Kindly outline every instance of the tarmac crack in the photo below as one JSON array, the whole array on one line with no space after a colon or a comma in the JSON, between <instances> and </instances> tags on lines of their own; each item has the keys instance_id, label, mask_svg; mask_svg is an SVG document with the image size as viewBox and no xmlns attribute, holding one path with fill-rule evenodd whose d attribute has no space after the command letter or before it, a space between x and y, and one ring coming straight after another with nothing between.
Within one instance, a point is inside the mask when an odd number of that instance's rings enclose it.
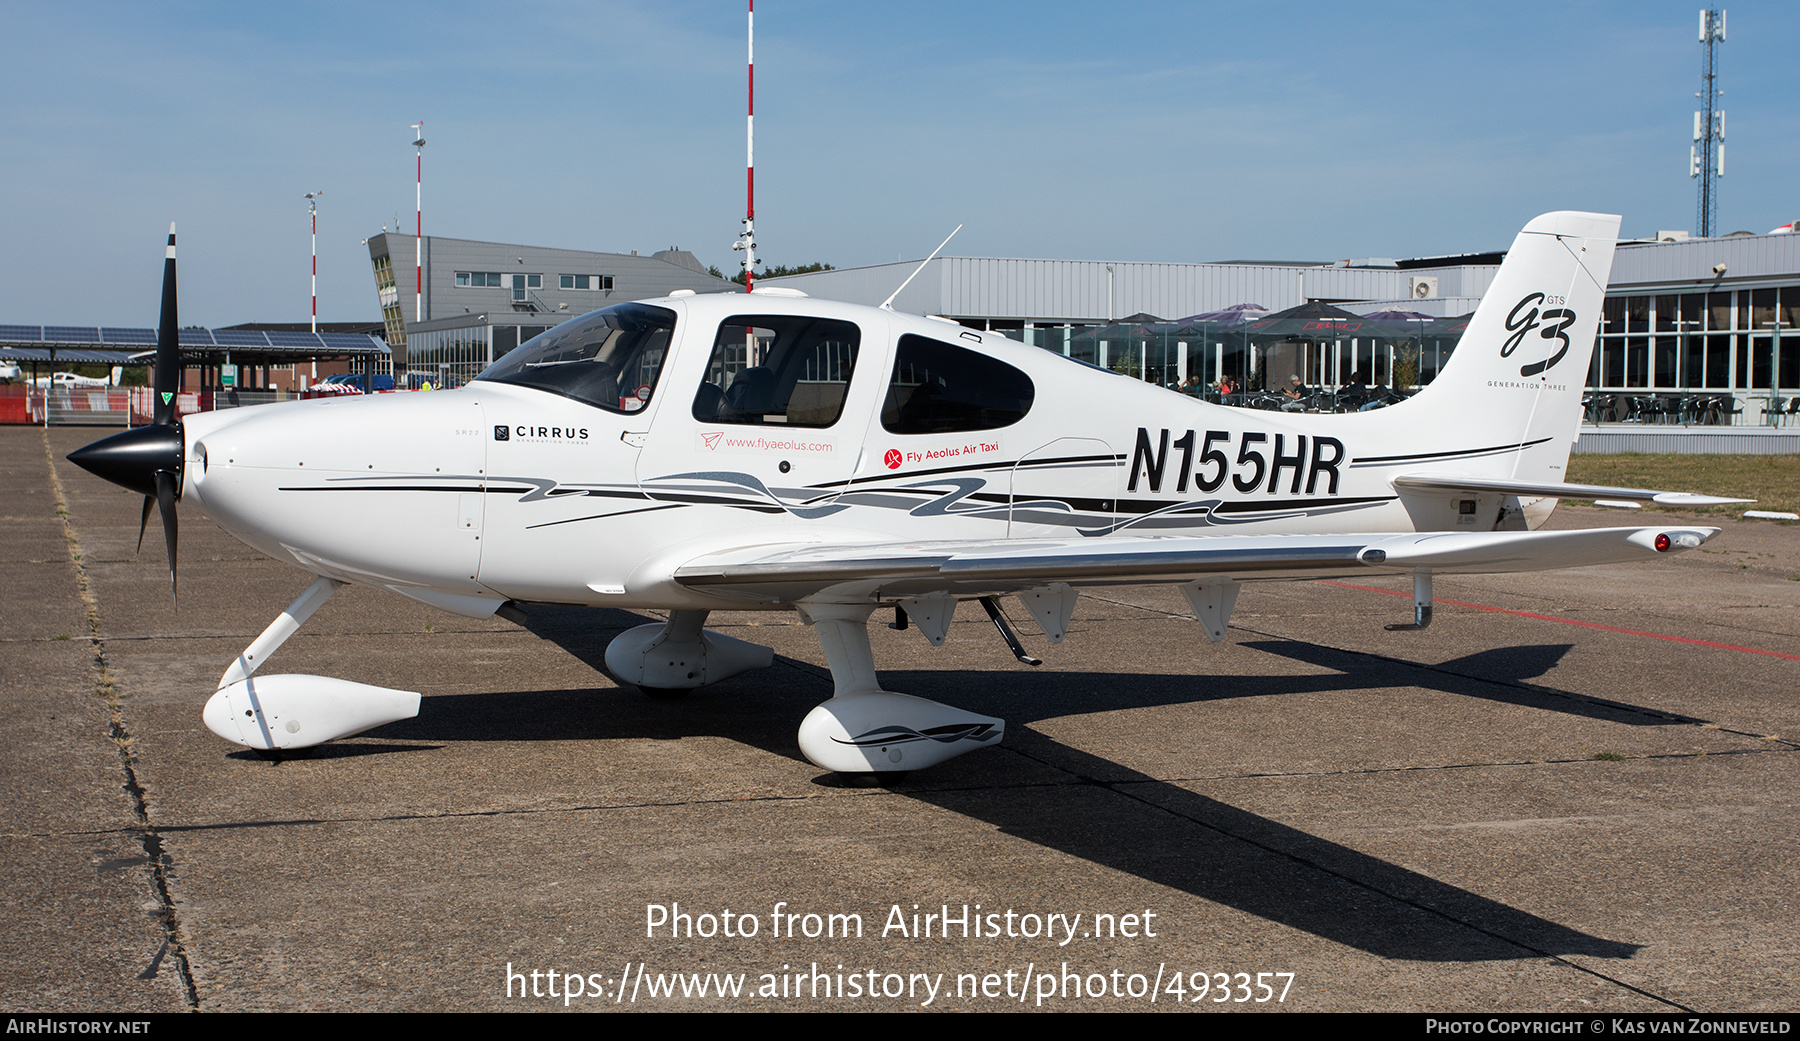
<instances>
[{"instance_id":1,"label":"tarmac crack","mask_svg":"<svg viewBox=\"0 0 1800 1041\"><path fill-rule=\"evenodd\" d=\"M163 932L163 944L139 979L154 979L166 957L174 965L188 1011L199 1011L198 996L169 882L170 859L165 851L158 831L149 821L144 789L137 776L131 748L132 739L124 720L123 707L115 687L113 673L101 631L100 613L60 481L46 428L42 437L55 511L61 521L83 611L83 637L90 645L96 676L95 692L107 706L109 737L116 748L124 778L123 790L127 793L136 827L128 830L143 850L159 910L157 916Z\"/></svg>"}]
</instances>

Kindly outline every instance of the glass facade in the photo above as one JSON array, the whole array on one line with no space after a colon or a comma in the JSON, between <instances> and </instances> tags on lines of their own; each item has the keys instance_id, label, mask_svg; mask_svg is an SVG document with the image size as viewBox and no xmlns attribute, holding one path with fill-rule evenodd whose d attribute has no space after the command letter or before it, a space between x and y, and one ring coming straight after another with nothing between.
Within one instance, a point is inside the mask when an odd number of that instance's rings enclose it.
<instances>
[{"instance_id":1,"label":"glass facade","mask_svg":"<svg viewBox=\"0 0 1800 1041\"><path fill-rule=\"evenodd\" d=\"M1774 423L1774 411L1785 411L1800 385L1800 286L1612 296L1605 301L1596 348L1587 379L1590 421L1647 422L1695 424Z\"/></svg>"},{"instance_id":2,"label":"glass facade","mask_svg":"<svg viewBox=\"0 0 1800 1041\"><path fill-rule=\"evenodd\" d=\"M526 341L546 331L549 325L482 325L453 329L412 332L406 356L406 367L413 381L430 381L434 387L456 387L465 384L490 365Z\"/></svg>"},{"instance_id":3,"label":"glass facade","mask_svg":"<svg viewBox=\"0 0 1800 1041\"><path fill-rule=\"evenodd\" d=\"M1800 285L1711 291L1625 294L1606 297L1587 380L1590 421L1762 425L1784 422L1800 392ZM1238 393L1278 387L1292 375L1320 393L1363 384L1412 390L1430 384L1455 350L1466 320L1443 319L1421 324L1417 334L1280 340L1249 334L1230 324L1157 322L1092 324L965 319L965 324L992 330L1075 359L1173 389L1187 388L1212 399L1222 378Z\"/></svg>"},{"instance_id":4,"label":"glass facade","mask_svg":"<svg viewBox=\"0 0 1800 1041\"><path fill-rule=\"evenodd\" d=\"M1283 339L1248 333L1241 323L1117 323L1098 325L1020 323L1023 341L1071 358L1160 385L1216 400L1221 380L1237 395L1264 390L1272 377L1279 386L1292 374L1322 393L1358 385L1398 387L1407 393L1430 383L1455 349L1463 323L1455 320L1422 321L1410 336L1402 326L1387 336L1342 336L1325 339ZM1014 334L995 323L973 322L1010 335Z\"/></svg>"},{"instance_id":5,"label":"glass facade","mask_svg":"<svg viewBox=\"0 0 1800 1041\"><path fill-rule=\"evenodd\" d=\"M392 350L403 351L406 345L405 323L399 300L398 291L390 257L384 254L373 261L378 290L378 298L383 316L386 342Z\"/></svg>"}]
</instances>

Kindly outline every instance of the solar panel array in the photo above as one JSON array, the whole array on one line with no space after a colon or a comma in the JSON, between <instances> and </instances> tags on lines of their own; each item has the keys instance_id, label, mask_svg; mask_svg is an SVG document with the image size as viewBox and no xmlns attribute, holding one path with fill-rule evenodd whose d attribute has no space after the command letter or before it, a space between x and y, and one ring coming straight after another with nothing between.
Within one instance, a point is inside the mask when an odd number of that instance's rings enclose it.
<instances>
[{"instance_id":1,"label":"solar panel array","mask_svg":"<svg viewBox=\"0 0 1800 1041\"><path fill-rule=\"evenodd\" d=\"M388 353L385 344L376 337L358 334L236 330L181 329L178 335L180 345L185 348L261 349L280 354L310 353L331 354L354 353ZM51 326L0 324L0 346L38 344L154 347L157 341L157 330L148 328Z\"/></svg>"},{"instance_id":2,"label":"solar panel array","mask_svg":"<svg viewBox=\"0 0 1800 1041\"><path fill-rule=\"evenodd\" d=\"M385 344L373 337L356 334L327 333L318 335L326 348L338 350L367 350L372 343L380 347L385 352Z\"/></svg>"}]
</instances>

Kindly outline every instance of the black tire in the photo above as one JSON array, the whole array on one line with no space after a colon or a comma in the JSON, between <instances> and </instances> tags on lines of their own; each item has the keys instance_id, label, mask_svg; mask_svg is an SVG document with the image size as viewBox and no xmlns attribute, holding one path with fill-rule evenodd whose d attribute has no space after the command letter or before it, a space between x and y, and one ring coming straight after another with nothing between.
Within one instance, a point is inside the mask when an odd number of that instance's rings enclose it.
<instances>
[{"instance_id":1,"label":"black tire","mask_svg":"<svg viewBox=\"0 0 1800 1041\"><path fill-rule=\"evenodd\" d=\"M639 686L640 691L646 696L655 700L670 701L682 699L691 694L694 688L670 688Z\"/></svg>"},{"instance_id":2,"label":"black tire","mask_svg":"<svg viewBox=\"0 0 1800 1041\"><path fill-rule=\"evenodd\" d=\"M836 775L842 785L848 788L886 788L895 786L904 781L909 775L910 771L884 771L880 772L840 772Z\"/></svg>"},{"instance_id":3,"label":"black tire","mask_svg":"<svg viewBox=\"0 0 1800 1041\"><path fill-rule=\"evenodd\" d=\"M276 749L253 749L252 751L260 758L267 761L280 762L287 760L297 760L309 758L318 746L307 746L300 748Z\"/></svg>"}]
</instances>

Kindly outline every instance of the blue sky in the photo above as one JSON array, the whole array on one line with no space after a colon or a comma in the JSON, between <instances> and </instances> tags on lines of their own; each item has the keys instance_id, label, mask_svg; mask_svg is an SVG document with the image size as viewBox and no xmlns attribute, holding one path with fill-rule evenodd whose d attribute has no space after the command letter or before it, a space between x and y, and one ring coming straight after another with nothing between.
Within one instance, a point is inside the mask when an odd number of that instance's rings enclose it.
<instances>
[{"instance_id":1,"label":"blue sky","mask_svg":"<svg viewBox=\"0 0 1800 1041\"><path fill-rule=\"evenodd\" d=\"M1685 171L1700 61L1696 5L1668 3L863 3L763 0L758 9L758 240L766 261L848 266L921 256L961 222L951 254L1179 261L1407 256L1501 248L1531 215L1565 207L1622 212L1626 235L1694 227L1694 188ZM0 135L1 321L154 324L162 235L171 218L181 225L184 324L305 320L308 265L305 192L320 188L320 319L369 321L379 317L364 239L395 219L413 225L412 121L426 120L426 233L612 252L680 246L729 271L743 207L744 3L737 2L462 4L8 4L0 13L9 47ZM1720 60L1728 134L1720 229L1763 231L1799 217L1800 115L1792 50L1800 8L1767 2L1733 7Z\"/></svg>"}]
</instances>

